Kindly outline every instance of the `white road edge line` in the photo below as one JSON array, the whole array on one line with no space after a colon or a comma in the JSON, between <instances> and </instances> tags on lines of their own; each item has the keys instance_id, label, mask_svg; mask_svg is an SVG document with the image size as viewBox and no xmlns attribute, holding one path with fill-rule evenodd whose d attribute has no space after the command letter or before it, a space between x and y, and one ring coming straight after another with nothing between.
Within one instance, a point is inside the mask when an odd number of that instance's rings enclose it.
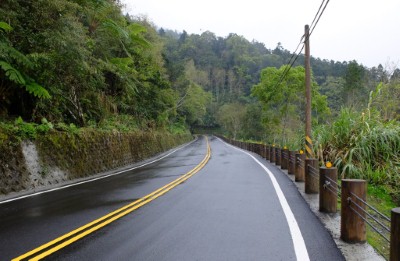
<instances>
[{"instance_id":1,"label":"white road edge line","mask_svg":"<svg viewBox=\"0 0 400 261\"><path fill-rule=\"evenodd\" d=\"M29 194L13 198L8 199L3 201L0 201L0 205L6 203L34 196L47 193L54 191L60 190L71 187L91 182L102 179L121 174L125 172L140 168L150 164L154 163L163 159L169 156L177 151L182 149L188 146L199 139L196 135L196 138L192 141L180 147L161 157L149 162L130 168L119 171L109 174L91 179L86 180L78 182L47 190L36 192Z\"/></svg>"},{"instance_id":2,"label":"white road edge line","mask_svg":"<svg viewBox=\"0 0 400 261\"><path fill-rule=\"evenodd\" d=\"M276 179L270 170L265 166L251 154L239 148L233 146L229 144L218 138L222 142L227 145L248 155L262 167L267 173L272 182L274 188L278 197L280 203L284 212L291 234L297 260L302 261L308 261L310 260L303 236L302 235L300 229L292 211Z\"/></svg>"}]
</instances>

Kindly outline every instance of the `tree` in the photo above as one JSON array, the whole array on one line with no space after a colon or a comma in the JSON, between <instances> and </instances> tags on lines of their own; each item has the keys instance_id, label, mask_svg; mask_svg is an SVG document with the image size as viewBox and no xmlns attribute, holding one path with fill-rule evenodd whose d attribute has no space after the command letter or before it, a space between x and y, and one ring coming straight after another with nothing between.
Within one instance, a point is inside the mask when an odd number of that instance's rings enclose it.
<instances>
[{"instance_id":1,"label":"tree","mask_svg":"<svg viewBox=\"0 0 400 261\"><path fill-rule=\"evenodd\" d=\"M229 103L222 106L221 106L218 112L217 117L218 120L223 127L228 133L229 136L233 137L233 139L237 139L239 135L242 130L245 123L245 117L246 113L245 106L239 103Z\"/></svg>"},{"instance_id":2,"label":"tree","mask_svg":"<svg viewBox=\"0 0 400 261\"><path fill-rule=\"evenodd\" d=\"M1 101L0 114L4 114L7 113L7 107L11 104L12 95L18 95L20 90L13 89L16 87L24 87L26 91L35 97L39 98L48 99L51 97L47 90L42 86L37 83L28 75L30 70L34 69L35 65L28 57L13 47L12 46L7 36L13 29L8 23L0 21L0 80L0 99Z\"/></svg>"},{"instance_id":3,"label":"tree","mask_svg":"<svg viewBox=\"0 0 400 261\"><path fill-rule=\"evenodd\" d=\"M4 74L6 81L1 76L2 84L14 92L6 97L9 101L8 108L20 108L14 115L19 115L24 111L24 118L39 121L44 116L50 121L72 123L82 126L100 122L109 117L113 117L119 113L133 115L138 122L152 121L151 126L165 125L165 120L171 120L176 113L175 107L177 96L170 84L164 65L163 44L154 26L145 20L122 15L120 2L112 0L39 0L35 1L3 0L0 9L0 16L11 23L15 29L11 33L1 30L0 74ZM26 88L38 97L52 96L50 100L31 97L13 87L13 79L26 84ZM5 45L10 50L14 50L12 57L10 52L3 52ZM46 89L40 89L39 81ZM20 62L16 62L16 53Z\"/></svg>"},{"instance_id":4,"label":"tree","mask_svg":"<svg viewBox=\"0 0 400 261\"><path fill-rule=\"evenodd\" d=\"M344 78L345 82L343 90L343 98L347 106L353 106L357 107L366 101L368 93L364 85L365 68L361 65L360 65L355 61L351 61L348 65Z\"/></svg>"},{"instance_id":5,"label":"tree","mask_svg":"<svg viewBox=\"0 0 400 261\"><path fill-rule=\"evenodd\" d=\"M400 82L400 69L398 68L396 68L393 72L393 73L390 78L391 83L392 82L395 81Z\"/></svg>"},{"instance_id":6,"label":"tree","mask_svg":"<svg viewBox=\"0 0 400 261\"><path fill-rule=\"evenodd\" d=\"M181 110L181 114L185 116L187 123L192 127L198 125L202 125L204 121L204 117L206 116L207 108L212 100L212 95L209 93L204 91L201 86L194 83L191 83L188 88L186 95L184 98L183 104Z\"/></svg>"},{"instance_id":7,"label":"tree","mask_svg":"<svg viewBox=\"0 0 400 261\"><path fill-rule=\"evenodd\" d=\"M245 113L243 127L241 132L243 136L243 138L253 140L265 140L265 129L262 123L263 116L263 112L261 103L258 101L252 101L245 106Z\"/></svg>"},{"instance_id":8,"label":"tree","mask_svg":"<svg viewBox=\"0 0 400 261\"><path fill-rule=\"evenodd\" d=\"M393 81L389 83L380 83L373 92L372 90L370 94L369 106L367 107L374 109L379 112L381 116L384 121L395 120L400 120L400 81Z\"/></svg>"},{"instance_id":9,"label":"tree","mask_svg":"<svg viewBox=\"0 0 400 261\"><path fill-rule=\"evenodd\" d=\"M252 90L252 95L256 97L262 103L264 111L264 123L270 137L275 140L279 138L284 144L290 139L297 130L302 128L302 123L304 120L304 114L305 100L304 96L305 76L305 70L301 65L290 69L283 79L282 76L287 67L283 66L279 69L272 67L265 68L261 74L260 83L254 86ZM318 86L314 80L312 80L312 97L313 101L312 106L314 120L323 119L329 112L329 108L327 107L326 96L322 96L318 91Z\"/></svg>"},{"instance_id":10,"label":"tree","mask_svg":"<svg viewBox=\"0 0 400 261\"><path fill-rule=\"evenodd\" d=\"M325 82L321 85L320 92L321 94L326 96L327 98L328 105L330 109L334 115L338 115L339 114L341 109L344 104L343 99L343 94L344 82L343 78L339 77L328 76Z\"/></svg>"}]
</instances>

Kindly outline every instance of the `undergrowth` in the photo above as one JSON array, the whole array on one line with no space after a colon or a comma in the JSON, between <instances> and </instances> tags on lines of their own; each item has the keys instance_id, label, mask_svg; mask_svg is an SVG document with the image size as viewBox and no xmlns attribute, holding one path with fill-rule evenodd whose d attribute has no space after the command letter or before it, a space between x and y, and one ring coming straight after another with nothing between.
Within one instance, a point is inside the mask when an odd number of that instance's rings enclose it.
<instances>
[{"instance_id":1,"label":"undergrowth","mask_svg":"<svg viewBox=\"0 0 400 261\"><path fill-rule=\"evenodd\" d=\"M380 212L390 218L391 214L391 209L395 208L396 204L392 200L392 199L389 195L388 188L384 186L368 185L367 200L368 204L372 205L375 208ZM367 226L367 239L368 243L376 249L381 255L385 257L389 261L390 249L389 243L368 225ZM385 233L386 237L390 238L389 233ZM385 232L384 229L380 231ZM385 221L386 225L388 225Z\"/></svg>"},{"instance_id":2,"label":"undergrowth","mask_svg":"<svg viewBox=\"0 0 400 261\"><path fill-rule=\"evenodd\" d=\"M74 135L84 134L85 132L92 133L93 131L108 132L118 132L122 133L144 131L155 131L160 130L154 126L151 122L138 122L133 116L127 115L116 115L103 120L98 123L93 123L89 122L87 127L80 128L73 124L59 123L54 123L50 122L45 118L42 119L40 124L30 122L26 122L20 117L19 117L13 121L0 120L0 145L7 141L11 140L15 143L19 143L23 140L36 140L39 136L43 136L50 132L65 132ZM185 124L181 123L177 123L161 130L166 131L172 134L188 134L189 132Z\"/></svg>"},{"instance_id":3,"label":"undergrowth","mask_svg":"<svg viewBox=\"0 0 400 261\"><path fill-rule=\"evenodd\" d=\"M386 187L388 192L396 203L400 205L400 124L395 121L382 121L378 113L370 111L366 111L366 113L356 113L349 109L343 109L335 122L330 125L323 125L317 126L314 130L315 149L319 159L324 162L329 161L333 162L338 169L340 178L350 178L365 179L369 183Z\"/></svg>"}]
</instances>

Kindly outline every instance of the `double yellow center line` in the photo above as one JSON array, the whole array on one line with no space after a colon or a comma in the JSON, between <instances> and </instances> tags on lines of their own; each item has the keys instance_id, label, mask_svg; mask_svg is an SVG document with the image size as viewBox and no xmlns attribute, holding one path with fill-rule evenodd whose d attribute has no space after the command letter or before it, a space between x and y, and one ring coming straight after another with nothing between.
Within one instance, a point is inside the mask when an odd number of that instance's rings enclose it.
<instances>
[{"instance_id":1,"label":"double yellow center line","mask_svg":"<svg viewBox=\"0 0 400 261\"><path fill-rule=\"evenodd\" d=\"M28 260L40 260L52 254L86 236L98 230L128 214L159 197L185 181L202 169L207 163L211 156L211 149L207 138L206 136L207 146L207 153L203 160L194 168L192 170L173 181L151 193L129 204L106 215L68 233L49 242L22 255L11 260L13 261Z\"/></svg>"}]
</instances>

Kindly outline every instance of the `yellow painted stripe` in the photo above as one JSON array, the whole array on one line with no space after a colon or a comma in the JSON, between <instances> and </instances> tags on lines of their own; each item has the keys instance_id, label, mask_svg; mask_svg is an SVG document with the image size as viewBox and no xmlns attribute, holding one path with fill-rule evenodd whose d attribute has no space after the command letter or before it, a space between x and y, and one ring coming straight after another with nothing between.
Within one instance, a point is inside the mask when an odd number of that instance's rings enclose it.
<instances>
[{"instance_id":1,"label":"yellow painted stripe","mask_svg":"<svg viewBox=\"0 0 400 261\"><path fill-rule=\"evenodd\" d=\"M206 165L211 156L211 149L207 138L206 136L207 146L207 153L204 159L193 169L179 178L155 191L123 207L89 223L51 241L16 258L12 259L12 261L18 261L33 255L53 245L55 246L39 255L28 260L39 260L53 253L78 240L128 214L159 197L185 181L196 173ZM60 244L55 245L61 241L74 235L75 236ZM86 230L85 229L92 226L95 226L90 229ZM115 217L109 218L114 215Z\"/></svg>"},{"instance_id":2,"label":"yellow painted stripe","mask_svg":"<svg viewBox=\"0 0 400 261\"><path fill-rule=\"evenodd\" d=\"M308 155L313 156L313 151L310 149L312 148L310 148L306 145L305 147L308 154Z\"/></svg>"},{"instance_id":3,"label":"yellow painted stripe","mask_svg":"<svg viewBox=\"0 0 400 261\"><path fill-rule=\"evenodd\" d=\"M306 136L306 141L310 144L312 145L313 143L310 137L308 136Z\"/></svg>"}]
</instances>

